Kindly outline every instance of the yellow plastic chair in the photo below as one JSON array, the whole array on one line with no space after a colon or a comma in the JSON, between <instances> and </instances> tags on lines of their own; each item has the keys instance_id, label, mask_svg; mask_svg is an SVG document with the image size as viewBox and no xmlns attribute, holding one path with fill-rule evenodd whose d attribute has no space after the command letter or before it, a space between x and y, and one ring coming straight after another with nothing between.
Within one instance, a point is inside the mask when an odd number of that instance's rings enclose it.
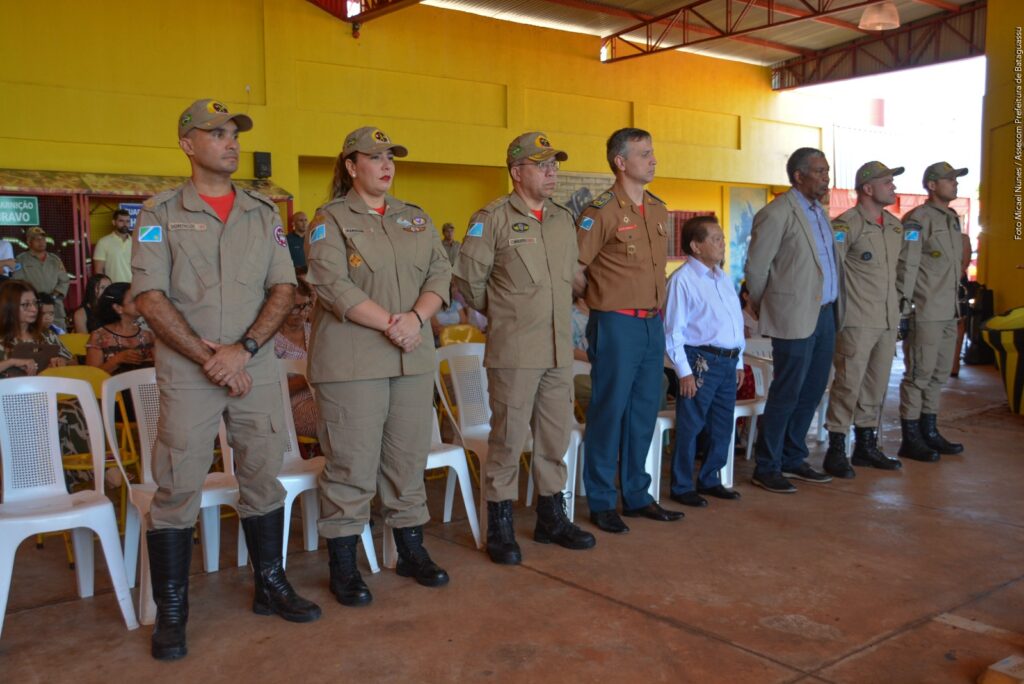
<instances>
[{"instance_id":1,"label":"yellow plastic chair","mask_svg":"<svg viewBox=\"0 0 1024 684\"><path fill-rule=\"evenodd\" d=\"M464 343L486 343L486 337L483 332L474 326L466 324L459 324L443 327L439 335L440 345L445 346Z\"/></svg>"},{"instance_id":2,"label":"yellow plastic chair","mask_svg":"<svg viewBox=\"0 0 1024 684\"><path fill-rule=\"evenodd\" d=\"M84 333L66 333L59 336L60 340L68 350L74 355L80 357L85 357L87 352L86 345L91 335Z\"/></svg>"}]
</instances>

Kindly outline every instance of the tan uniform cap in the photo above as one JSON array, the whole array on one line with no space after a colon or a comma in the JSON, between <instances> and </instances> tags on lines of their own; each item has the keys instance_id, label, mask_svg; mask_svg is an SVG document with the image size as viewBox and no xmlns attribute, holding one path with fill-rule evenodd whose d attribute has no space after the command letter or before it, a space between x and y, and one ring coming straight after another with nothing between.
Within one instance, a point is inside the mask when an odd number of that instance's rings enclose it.
<instances>
[{"instance_id":1,"label":"tan uniform cap","mask_svg":"<svg viewBox=\"0 0 1024 684\"><path fill-rule=\"evenodd\" d=\"M202 99L196 101L179 116L178 123L178 137L182 139L191 129L214 130L230 120L234 120L238 127L239 133L251 130L253 126L252 118L245 114L231 114L223 103L212 99Z\"/></svg>"},{"instance_id":2,"label":"tan uniform cap","mask_svg":"<svg viewBox=\"0 0 1024 684\"><path fill-rule=\"evenodd\" d=\"M905 167L898 167L890 168L878 161L872 161L866 163L859 168L855 175L855 187L858 188L862 185L871 181L891 175L894 177L900 175L905 171Z\"/></svg>"},{"instance_id":3,"label":"tan uniform cap","mask_svg":"<svg viewBox=\"0 0 1024 684\"><path fill-rule=\"evenodd\" d=\"M550 141L544 133L537 131L522 134L513 140L508 147L506 164L510 167L528 160L536 162L541 162L553 157L558 161L566 161L568 157L566 152L552 148Z\"/></svg>"},{"instance_id":4,"label":"tan uniform cap","mask_svg":"<svg viewBox=\"0 0 1024 684\"><path fill-rule=\"evenodd\" d=\"M376 154L390 149L395 157L404 157L408 155L407 147L393 143L385 132L375 127L370 126L360 128L350 133L346 136L341 155L343 157L347 157L354 152L359 152L365 154Z\"/></svg>"},{"instance_id":5,"label":"tan uniform cap","mask_svg":"<svg viewBox=\"0 0 1024 684\"><path fill-rule=\"evenodd\" d=\"M45 230L38 226L34 226L27 229L25 234L26 240L30 240L35 237L41 237L46 238L47 236Z\"/></svg>"},{"instance_id":6,"label":"tan uniform cap","mask_svg":"<svg viewBox=\"0 0 1024 684\"><path fill-rule=\"evenodd\" d=\"M967 175L969 169L965 168L956 169L947 162L938 162L927 167L924 173L922 182L926 189L928 181L961 177Z\"/></svg>"}]
</instances>

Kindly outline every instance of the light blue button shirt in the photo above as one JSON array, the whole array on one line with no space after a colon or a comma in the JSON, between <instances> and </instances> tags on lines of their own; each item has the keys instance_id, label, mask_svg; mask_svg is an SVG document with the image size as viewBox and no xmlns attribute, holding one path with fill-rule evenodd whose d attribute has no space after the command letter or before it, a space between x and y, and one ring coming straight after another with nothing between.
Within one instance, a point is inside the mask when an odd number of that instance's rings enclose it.
<instances>
[{"instance_id":1,"label":"light blue button shirt","mask_svg":"<svg viewBox=\"0 0 1024 684\"><path fill-rule=\"evenodd\" d=\"M822 305L830 304L836 300L838 295L838 282L834 240L831 224L822 206L817 200L811 201L807 199L805 195L794 188L789 191L794 194L798 202L803 209L811 228L815 240L818 256L823 272Z\"/></svg>"},{"instance_id":2,"label":"light blue button shirt","mask_svg":"<svg viewBox=\"0 0 1024 684\"><path fill-rule=\"evenodd\" d=\"M743 330L743 318L737 293L731 280L720 267L710 269L695 258L690 257L668 280L664 319L666 352L680 378L693 375L684 349L686 345L694 347L709 345L729 349L743 349L745 345ZM737 370L743 370L742 353L737 360Z\"/></svg>"}]
</instances>

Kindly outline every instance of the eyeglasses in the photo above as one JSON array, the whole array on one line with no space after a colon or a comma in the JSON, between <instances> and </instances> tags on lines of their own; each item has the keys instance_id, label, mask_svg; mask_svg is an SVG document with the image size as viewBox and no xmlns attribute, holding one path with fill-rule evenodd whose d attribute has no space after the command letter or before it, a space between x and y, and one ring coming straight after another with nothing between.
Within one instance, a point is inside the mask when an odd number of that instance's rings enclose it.
<instances>
[{"instance_id":1,"label":"eyeglasses","mask_svg":"<svg viewBox=\"0 0 1024 684\"><path fill-rule=\"evenodd\" d=\"M21 309L26 310L40 307L38 300L32 300L34 301L24 302L20 303Z\"/></svg>"},{"instance_id":2,"label":"eyeglasses","mask_svg":"<svg viewBox=\"0 0 1024 684\"><path fill-rule=\"evenodd\" d=\"M311 303L308 302L297 306L295 306L292 308L290 313L293 315L297 315L302 313L307 310L311 307Z\"/></svg>"},{"instance_id":3,"label":"eyeglasses","mask_svg":"<svg viewBox=\"0 0 1024 684\"><path fill-rule=\"evenodd\" d=\"M560 168L560 163L554 159L543 162L524 162L515 166L524 166L529 165L536 166L543 174L556 173Z\"/></svg>"}]
</instances>

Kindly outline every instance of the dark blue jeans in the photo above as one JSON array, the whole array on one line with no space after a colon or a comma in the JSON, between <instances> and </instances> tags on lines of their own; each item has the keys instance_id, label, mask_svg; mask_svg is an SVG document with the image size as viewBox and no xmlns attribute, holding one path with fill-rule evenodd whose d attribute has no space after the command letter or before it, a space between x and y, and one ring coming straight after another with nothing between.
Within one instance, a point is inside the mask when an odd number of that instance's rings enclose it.
<instances>
[{"instance_id":1,"label":"dark blue jeans","mask_svg":"<svg viewBox=\"0 0 1024 684\"><path fill-rule=\"evenodd\" d=\"M592 393L586 416L584 481L590 510L594 512L614 510L617 502L616 477L618 472L624 509L642 508L653 501L648 490L652 480L644 468L661 401L665 345L663 323L661 316L643 319L610 312L592 310L587 324L588 356L591 362Z\"/></svg>"},{"instance_id":2,"label":"dark blue jeans","mask_svg":"<svg viewBox=\"0 0 1024 684\"><path fill-rule=\"evenodd\" d=\"M803 464L809 453L806 443L806 435L827 385L831 368L835 341L834 306L826 305L821 308L815 330L810 337L801 339L772 339L774 379L770 387L755 449L755 476L788 471Z\"/></svg>"},{"instance_id":3,"label":"dark blue jeans","mask_svg":"<svg viewBox=\"0 0 1024 684\"><path fill-rule=\"evenodd\" d=\"M672 464L671 492L678 495L695 490L693 475L697 438L706 425L709 433L707 454L699 475L698 484L699 488L710 488L721 484L720 471L726 465L732 442L733 417L736 399L736 381L737 359L719 356L686 345L685 351L695 378L700 380L701 384L693 398L678 397L676 405L676 444ZM697 359L699 355L707 362L707 368L704 372L697 371Z\"/></svg>"}]
</instances>

